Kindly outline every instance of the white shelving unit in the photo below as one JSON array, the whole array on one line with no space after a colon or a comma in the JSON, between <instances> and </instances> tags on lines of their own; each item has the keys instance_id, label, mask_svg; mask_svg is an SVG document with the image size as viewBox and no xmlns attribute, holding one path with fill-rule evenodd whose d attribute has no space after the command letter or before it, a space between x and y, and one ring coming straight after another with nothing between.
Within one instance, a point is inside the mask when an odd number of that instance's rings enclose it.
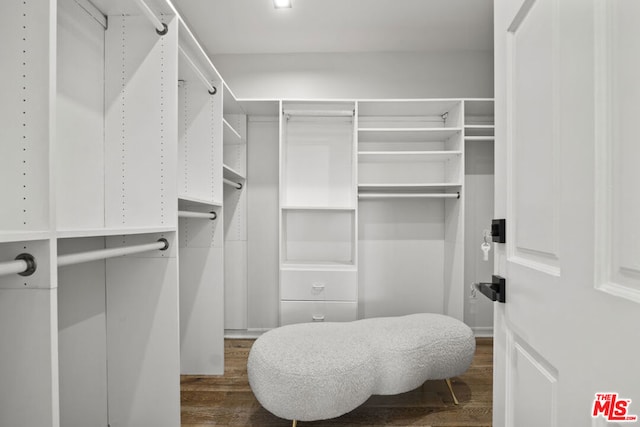
<instances>
[{"instance_id":1,"label":"white shelving unit","mask_svg":"<svg viewBox=\"0 0 640 427\"><path fill-rule=\"evenodd\" d=\"M372 100L358 102L358 127L359 255L359 317L372 317L407 314L415 312L430 312L445 313L461 319L463 312L463 289L462 276L464 251L460 242L463 227L464 135L462 100Z\"/></svg>"},{"instance_id":2,"label":"white shelving unit","mask_svg":"<svg viewBox=\"0 0 640 427\"><path fill-rule=\"evenodd\" d=\"M302 102L283 102L281 115L280 168L280 324L316 321L341 321L354 320L357 316L357 167L357 153L355 145L356 120L354 103Z\"/></svg>"},{"instance_id":3,"label":"white shelving unit","mask_svg":"<svg viewBox=\"0 0 640 427\"><path fill-rule=\"evenodd\" d=\"M246 175L247 167L247 117L242 107L228 86L224 85L224 108L223 115L224 139L223 160L224 201L224 233L225 237L224 246L225 255L224 318L224 330L246 330L248 315L247 308L248 295L247 266L248 247L247 238L247 188L248 180Z\"/></svg>"},{"instance_id":4,"label":"white shelving unit","mask_svg":"<svg viewBox=\"0 0 640 427\"><path fill-rule=\"evenodd\" d=\"M171 6L162 1L149 1L149 7L167 27L168 33L160 35L134 2L88 2L35 0L4 5L0 20L5 41L0 51L4 70L23 79L5 78L1 84L2 137L1 164L0 255L2 262L24 252L34 256L37 266L32 276L8 275L0 277L0 416L0 425L31 426L142 425L174 426L179 424L179 349L176 168L177 134L175 110L177 103L177 19Z\"/></svg>"},{"instance_id":5,"label":"white shelving unit","mask_svg":"<svg viewBox=\"0 0 640 427\"><path fill-rule=\"evenodd\" d=\"M224 221L223 196L223 80L182 20L179 27L178 96L178 187L179 191L178 206L183 213L179 218L180 312L180 329L181 373L195 375L219 375L224 373L224 248L223 225ZM197 217L204 213L209 213L214 216Z\"/></svg>"}]
</instances>

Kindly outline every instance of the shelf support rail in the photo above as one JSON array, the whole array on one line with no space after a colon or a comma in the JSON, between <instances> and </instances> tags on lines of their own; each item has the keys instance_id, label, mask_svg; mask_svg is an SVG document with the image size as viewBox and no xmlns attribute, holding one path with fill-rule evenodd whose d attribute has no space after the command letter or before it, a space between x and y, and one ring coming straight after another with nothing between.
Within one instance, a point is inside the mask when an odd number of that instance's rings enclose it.
<instances>
[{"instance_id":1,"label":"shelf support rail","mask_svg":"<svg viewBox=\"0 0 640 427\"><path fill-rule=\"evenodd\" d=\"M225 184L231 186L239 190L243 188L243 184L241 183L235 182L225 178L223 180L224 185Z\"/></svg>"},{"instance_id":2,"label":"shelf support rail","mask_svg":"<svg viewBox=\"0 0 640 427\"><path fill-rule=\"evenodd\" d=\"M17 256L13 261L4 262L0 263L0 276L10 275L14 274L18 274L22 276L29 276L35 272L37 265L34 257L30 254L26 253L22 253Z\"/></svg>"},{"instance_id":3,"label":"shelf support rail","mask_svg":"<svg viewBox=\"0 0 640 427\"><path fill-rule=\"evenodd\" d=\"M145 2L144 0L135 0L141 10L153 25L155 27L157 34L163 36L168 32L168 28L166 24L161 21L153 12Z\"/></svg>"},{"instance_id":4,"label":"shelf support rail","mask_svg":"<svg viewBox=\"0 0 640 427\"><path fill-rule=\"evenodd\" d=\"M460 199L460 193L458 192L456 193L362 193L358 194L358 198L361 199L390 198L441 198Z\"/></svg>"},{"instance_id":5,"label":"shelf support rail","mask_svg":"<svg viewBox=\"0 0 640 427\"><path fill-rule=\"evenodd\" d=\"M178 211L178 216L181 218L198 218L214 220L218 218L216 212L205 212L183 211Z\"/></svg>"},{"instance_id":6,"label":"shelf support rail","mask_svg":"<svg viewBox=\"0 0 640 427\"><path fill-rule=\"evenodd\" d=\"M198 77L204 84L207 88L210 95L213 95L218 92L216 87L212 85L200 69L193 61L183 49L181 46L178 46L179 51L196 74Z\"/></svg>"},{"instance_id":7,"label":"shelf support rail","mask_svg":"<svg viewBox=\"0 0 640 427\"><path fill-rule=\"evenodd\" d=\"M115 257L140 253L147 252L155 250L159 250L163 251L169 249L169 244L167 240L162 238L156 242L144 244L90 251L58 256L57 261L58 267L66 266L76 264Z\"/></svg>"}]
</instances>

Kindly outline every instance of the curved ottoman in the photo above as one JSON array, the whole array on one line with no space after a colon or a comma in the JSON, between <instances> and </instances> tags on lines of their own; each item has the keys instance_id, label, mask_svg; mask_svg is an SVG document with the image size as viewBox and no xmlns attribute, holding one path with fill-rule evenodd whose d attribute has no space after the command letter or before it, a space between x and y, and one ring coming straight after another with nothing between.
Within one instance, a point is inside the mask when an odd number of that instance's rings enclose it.
<instances>
[{"instance_id":1,"label":"curved ottoman","mask_svg":"<svg viewBox=\"0 0 640 427\"><path fill-rule=\"evenodd\" d=\"M295 427L297 420L308 421L334 418L353 410L374 394L385 395L403 393L417 388L427 380L445 379L456 403L449 378L460 375L469 368L475 352L475 339L472 330L459 320L439 314L415 314L401 317L375 318L342 323L308 323L289 325L271 330L257 339L250 351L247 368L250 386L261 405L276 416L292 420Z\"/></svg>"}]
</instances>

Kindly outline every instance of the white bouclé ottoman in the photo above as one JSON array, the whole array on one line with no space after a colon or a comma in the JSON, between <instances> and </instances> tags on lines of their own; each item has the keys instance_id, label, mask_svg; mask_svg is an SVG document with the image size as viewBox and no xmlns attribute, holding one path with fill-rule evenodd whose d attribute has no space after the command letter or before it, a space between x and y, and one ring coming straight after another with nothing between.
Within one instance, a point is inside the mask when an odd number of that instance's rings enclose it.
<instances>
[{"instance_id":1,"label":"white boucl\u00e9 ottoman","mask_svg":"<svg viewBox=\"0 0 640 427\"><path fill-rule=\"evenodd\" d=\"M462 374L469 368L475 351L475 340L471 329L459 320L439 314L416 314L400 317L377 318L341 323L309 323L290 325L271 330L256 340L250 352L248 363L249 383L256 397L263 407L278 417L292 420L309 421L334 418L353 410L374 394L385 395L402 393L417 388L427 380L446 379Z\"/></svg>"}]
</instances>

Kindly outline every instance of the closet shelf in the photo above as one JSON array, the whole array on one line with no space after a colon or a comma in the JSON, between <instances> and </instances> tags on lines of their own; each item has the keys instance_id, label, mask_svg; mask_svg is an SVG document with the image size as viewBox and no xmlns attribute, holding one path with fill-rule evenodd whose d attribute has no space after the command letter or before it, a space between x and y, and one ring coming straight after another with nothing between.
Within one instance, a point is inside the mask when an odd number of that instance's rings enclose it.
<instances>
[{"instance_id":1,"label":"closet shelf","mask_svg":"<svg viewBox=\"0 0 640 427\"><path fill-rule=\"evenodd\" d=\"M495 136L465 136L465 141L493 141L495 140Z\"/></svg>"},{"instance_id":2,"label":"closet shelf","mask_svg":"<svg viewBox=\"0 0 640 427\"><path fill-rule=\"evenodd\" d=\"M356 207L344 206L313 206L293 205L288 206L282 206L281 209L284 210L299 210L320 211L318 210L327 211L354 211Z\"/></svg>"},{"instance_id":3,"label":"closet shelf","mask_svg":"<svg viewBox=\"0 0 640 427\"><path fill-rule=\"evenodd\" d=\"M141 234L162 233L175 232L177 227L125 227L123 228L101 228L70 230L58 230L56 234L59 239L71 238L94 237L130 235Z\"/></svg>"},{"instance_id":4,"label":"closet shelf","mask_svg":"<svg viewBox=\"0 0 640 427\"><path fill-rule=\"evenodd\" d=\"M310 260L306 261L284 261L281 265L281 270L310 270L314 271L319 270L344 270L349 271L356 270L355 264L351 262L327 261L315 261Z\"/></svg>"},{"instance_id":5,"label":"closet shelf","mask_svg":"<svg viewBox=\"0 0 640 427\"><path fill-rule=\"evenodd\" d=\"M223 164L223 177L230 180L234 181L238 180L243 181L246 179L243 175L228 166Z\"/></svg>"},{"instance_id":6,"label":"closet shelf","mask_svg":"<svg viewBox=\"0 0 640 427\"><path fill-rule=\"evenodd\" d=\"M227 120L223 118L224 131L223 136L224 143L228 144L239 143L242 141L242 137L239 132L235 129L233 127Z\"/></svg>"},{"instance_id":7,"label":"closet shelf","mask_svg":"<svg viewBox=\"0 0 640 427\"><path fill-rule=\"evenodd\" d=\"M438 142L445 141L461 132L462 128L358 128L358 136L359 142Z\"/></svg>"},{"instance_id":8,"label":"closet shelf","mask_svg":"<svg viewBox=\"0 0 640 427\"><path fill-rule=\"evenodd\" d=\"M457 190L461 189L462 185L458 183L398 183L400 184L392 183L385 183L379 184L367 183L358 184L358 191L363 193L372 191L379 192L383 192L387 191L391 192L415 192L440 191L452 189L453 190Z\"/></svg>"},{"instance_id":9,"label":"closet shelf","mask_svg":"<svg viewBox=\"0 0 640 427\"><path fill-rule=\"evenodd\" d=\"M462 151L362 151L358 153L359 162L439 162L452 160L462 155Z\"/></svg>"},{"instance_id":10,"label":"closet shelf","mask_svg":"<svg viewBox=\"0 0 640 427\"><path fill-rule=\"evenodd\" d=\"M189 204L201 205L204 207L222 207L223 205L222 201L214 200L203 199L184 195L178 195L178 202L183 202Z\"/></svg>"},{"instance_id":11,"label":"closet shelf","mask_svg":"<svg viewBox=\"0 0 640 427\"><path fill-rule=\"evenodd\" d=\"M52 232L48 231L0 231L0 243L18 242L27 241L46 240L52 237Z\"/></svg>"}]
</instances>

